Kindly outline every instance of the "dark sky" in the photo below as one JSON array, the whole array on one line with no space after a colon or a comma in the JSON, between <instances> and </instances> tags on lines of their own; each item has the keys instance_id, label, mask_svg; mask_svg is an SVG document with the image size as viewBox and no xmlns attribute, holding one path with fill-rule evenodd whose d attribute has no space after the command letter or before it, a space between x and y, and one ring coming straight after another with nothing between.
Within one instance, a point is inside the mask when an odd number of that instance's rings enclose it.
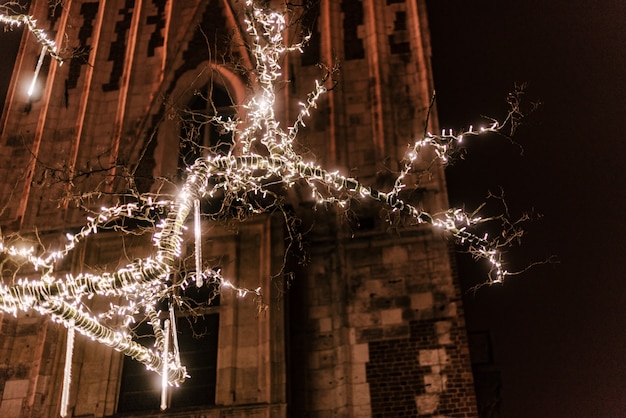
<instances>
[{"instance_id":1,"label":"dark sky","mask_svg":"<svg viewBox=\"0 0 626 418\"><path fill-rule=\"evenodd\" d=\"M522 275L512 277L504 284L464 294L469 330L490 332L494 353L494 366L502 372L502 417L626 417L626 266L626 174L623 160L626 155L626 2L622 0L585 1L491 0L429 0L437 104L442 127L458 129L479 122L481 115L501 117L507 110L504 98L515 82L529 82L528 96L542 101L542 106L515 138L524 147L524 152L494 137L469 147L467 158L448 170L451 203L458 204L503 186L513 215L533 208L544 217L528 226L523 246L510 250L509 258L516 267L556 254L560 263L536 267ZM481 281L485 272L460 259L461 277L466 288Z\"/></svg>"},{"instance_id":2,"label":"dark sky","mask_svg":"<svg viewBox=\"0 0 626 418\"><path fill-rule=\"evenodd\" d=\"M19 46L19 42L21 38L22 30L20 29L5 31L5 28L0 27L0 112L2 111L13 68L12 64L15 59Z\"/></svg>"}]
</instances>

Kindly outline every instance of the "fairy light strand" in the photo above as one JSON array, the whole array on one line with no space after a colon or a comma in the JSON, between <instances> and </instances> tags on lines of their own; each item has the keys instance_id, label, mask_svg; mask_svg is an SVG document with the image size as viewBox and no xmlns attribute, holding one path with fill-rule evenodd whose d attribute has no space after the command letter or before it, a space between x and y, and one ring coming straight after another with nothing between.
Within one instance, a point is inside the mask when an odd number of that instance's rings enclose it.
<instances>
[{"instance_id":1,"label":"fairy light strand","mask_svg":"<svg viewBox=\"0 0 626 418\"><path fill-rule=\"evenodd\" d=\"M62 65L63 59L58 53L56 43L41 29L37 28L37 21L31 16L21 14L13 15L9 15L5 13L0 13L0 23L10 27L19 27L24 25L31 32L35 39L44 49L48 53L58 62Z\"/></svg>"}]
</instances>

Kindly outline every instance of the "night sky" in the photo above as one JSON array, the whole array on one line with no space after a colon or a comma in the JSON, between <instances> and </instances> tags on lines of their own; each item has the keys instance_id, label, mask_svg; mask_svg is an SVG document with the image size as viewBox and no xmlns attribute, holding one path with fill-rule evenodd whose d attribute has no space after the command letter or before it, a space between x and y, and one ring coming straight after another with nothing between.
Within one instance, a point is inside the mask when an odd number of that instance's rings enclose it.
<instances>
[{"instance_id":1,"label":"night sky","mask_svg":"<svg viewBox=\"0 0 626 418\"><path fill-rule=\"evenodd\" d=\"M527 97L542 101L542 105L515 137L524 151L497 138L487 138L468 148L467 158L447 170L451 204L475 203L490 190L504 189L513 216L531 208L544 216L530 225L521 247L512 248L508 256L514 268L555 255L560 262L535 268L502 284L471 292L466 289L484 280L484 272L461 257L459 267L465 290L465 307L469 330L490 332L495 368L500 370L503 384L501 413L503 417L626 417L626 220L626 176L623 159L626 154L626 2L622 0L587 1L428 0L438 112L441 126L456 129L480 122L480 115L502 117L506 112L505 96L516 82L529 82Z\"/></svg>"}]
</instances>

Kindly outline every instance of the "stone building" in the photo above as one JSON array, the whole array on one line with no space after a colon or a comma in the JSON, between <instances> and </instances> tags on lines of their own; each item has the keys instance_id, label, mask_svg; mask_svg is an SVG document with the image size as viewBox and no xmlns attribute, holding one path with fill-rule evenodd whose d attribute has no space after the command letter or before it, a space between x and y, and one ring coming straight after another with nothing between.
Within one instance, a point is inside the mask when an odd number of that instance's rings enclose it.
<instances>
[{"instance_id":1,"label":"stone building","mask_svg":"<svg viewBox=\"0 0 626 418\"><path fill-rule=\"evenodd\" d=\"M459 288L455 282L448 241L428 227L391 226L375 204L354 204L352 218L331 209L312 211L314 203L295 193L290 195L292 211L303 220L305 264L286 256L285 224L281 215L259 215L241 224L214 226L203 239L207 263L214 263L245 287L262 286L269 308L260 315L254 302L224 290L196 324L205 338L192 338L188 321L180 321L181 347L192 377L172 393L171 408L162 413L151 381L158 378L121 354L78 335L75 342L69 417L141 416L204 417L469 417L477 415ZM0 225L3 232L37 230L41 240L51 243L84 223L85 214L67 198L70 191L100 191L84 198L85 205L96 207L113 203L108 196L121 184L113 179L129 167L135 171L138 190L150 191L155 178L179 179L186 158L180 156L181 121L169 115L173 105L203 112L237 113L249 90L250 79L239 69L252 67L252 58L241 40L245 38L241 0L69 0L51 11L47 0L31 0L30 13L62 43L81 46L83 51L61 67L46 57L33 96L25 94L41 50L30 34L24 33L0 123ZM310 28L313 36L303 56L291 55L283 63L285 83L278 93L281 120L289 122L321 73L317 63L341 62L337 87L326 95L301 137L303 149L323 166L336 169L382 189L390 186L390 171L397 170L408 143L424 131L433 87L426 13L423 0L323 0L296 2L293 26ZM53 417L59 414L66 336L65 328L31 311L14 317L3 313L0 325L0 417ZM124 264L129 256L142 257L151 251L149 237L122 238L115 231L96 234L59 267L60 271L79 272ZM413 192L430 211L445 209L447 198L442 170L437 170ZM199 136L210 145L230 141L207 129ZM93 309L106 302L94 298ZM428 129L436 128L433 114Z\"/></svg>"}]
</instances>

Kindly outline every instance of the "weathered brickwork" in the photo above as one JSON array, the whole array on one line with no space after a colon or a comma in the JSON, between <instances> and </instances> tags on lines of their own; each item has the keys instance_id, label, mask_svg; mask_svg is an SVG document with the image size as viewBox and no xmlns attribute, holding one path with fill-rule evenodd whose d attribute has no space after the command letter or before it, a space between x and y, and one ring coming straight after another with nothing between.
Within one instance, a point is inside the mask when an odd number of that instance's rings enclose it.
<instances>
[{"instance_id":1,"label":"weathered brickwork","mask_svg":"<svg viewBox=\"0 0 626 418\"><path fill-rule=\"evenodd\" d=\"M462 327L450 321L429 320L409 321L410 331L409 338L374 341L369 343L370 360L367 366L367 376L370 387L372 402L372 416L377 417L393 416L400 417L411 417L431 414L455 417L470 417L476 415L475 403L472 394L468 389L472 384L471 373L466 372L470 354L466 349L458 349L467 345Z\"/></svg>"},{"instance_id":2,"label":"weathered brickwork","mask_svg":"<svg viewBox=\"0 0 626 418\"><path fill-rule=\"evenodd\" d=\"M216 227L202 244L208 262L217 264L243 287L263 287L269 308L260 316L255 305L225 293L210 314L219 315L215 382L209 405L142 416L205 417L473 417L476 411L462 308L446 241L425 226L403 226L394 214L381 213L378 206L358 201L346 212L316 208L307 191L293 190L289 209L302 218L303 250L293 252L285 265L285 232L282 217L260 216L233 230ZM53 63L43 69L36 94L28 99L21 86L32 74L40 48L27 41L16 64L0 132L0 225L3 231L39 229L47 242L83 224L85 215L69 203L69 182L83 191L100 190L84 202L95 209L109 203L109 192L127 186L114 177L125 166L134 169L140 191L151 191L154 176L177 180L180 126L176 111L190 104L197 92L216 82L237 106L247 98L255 77L239 70L254 63L240 39L244 25L243 1L109 0L105 2L74 0L46 22L48 1L32 0L32 12L56 31L63 30L86 54L61 67ZM285 83L278 86L278 111L284 124L291 123L304 99L322 73L318 64L342 63L337 86L325 96L299 136L303 157L382 189L388 189L409 142L426 129L438 129L434 119L424 126L433 87L426 16L423 0L322 0L305 2L305 14L297 26L310 29L313 36L305 56L289 56L284 63ZM32 313L15 318L4 315L0 324L0 417L52 417L58 415L66 333L62 327ZM73 363L74 375L70 398L70 416L101 417L116 415L123 372L121 355L77 336ZM74 273L125 264L129 258L147 256L152 249L148 237L121 238L115 234L97 234L58 269ZM445 210L447 202L443 172L437 170L407 193L429 211ZM288 280L279 274L282 268L295 274ZM93 310L108 302L94 298Z\"/></svg>"}]
</instances>

